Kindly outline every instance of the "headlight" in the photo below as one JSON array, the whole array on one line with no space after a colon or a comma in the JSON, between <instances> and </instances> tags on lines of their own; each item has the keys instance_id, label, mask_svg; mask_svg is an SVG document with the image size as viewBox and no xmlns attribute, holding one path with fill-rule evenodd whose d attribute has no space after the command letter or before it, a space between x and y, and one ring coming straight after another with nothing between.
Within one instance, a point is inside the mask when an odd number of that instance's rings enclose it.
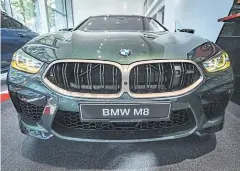
<instances>
[{"instance_id":1,"label":"headlight","mask_svg":"<svg viewBox=\"0 0 240 171\"><path fill-rule=\"evenodd\" d=\"M223 70L229 67L230 67L230 62L228 54L225 52L219 52L219 53L207 60L203 62L204 67L205 67L208 72L215 72Z\"/></svg>"},{"instance_id":2,"label":"headlight","mask_svg":"<svg viewBox=\"0 0 240 171\"><path fill-rule=\"evenodd\" d=\"M222 49L215 44L211 42L205 42L194 49L187 54L188 59L190 59L198 63L199 62L205 61L206 60L214 56L220 52L221 50Z\"/></svg>"},{"instance_id":3,"label":"headlight","mask_svg":"<svg viewBox=\"0 0 240 171\"><path fill-rule=\"evenodd\" d=\"M42 66L43 64L44 63L32 57L21 50L18 50L13 56L11 64L12 67L14 68L25 72L34 74L38 72Z\"/></svg>"}]
</instances>

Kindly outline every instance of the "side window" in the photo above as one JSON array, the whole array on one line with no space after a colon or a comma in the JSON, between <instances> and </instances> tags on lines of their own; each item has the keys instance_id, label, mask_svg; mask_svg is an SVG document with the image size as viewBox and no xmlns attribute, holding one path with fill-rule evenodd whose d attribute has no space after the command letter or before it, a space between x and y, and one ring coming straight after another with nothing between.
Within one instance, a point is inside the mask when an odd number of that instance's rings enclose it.
<instances>
[{"instance_id":1,"label":"side window","mask_svg":"<svg viewBox=\"0 0 240 171\"><path fill-rule=\"evenodd\" d=\"M1 14L1 28L10 28L9 22L9 18L8 17Z\"/></svg>"},{"instance_id":2,"label":"side window","mask_svg":"<svg viewBox=\"0 0 240 171\"><path fill-rule=\"evenodd\" d=\"M157 31L155 32L160 31L164 31L164 30L155 20L151 19L150 23L149 21L150 29L152 31Z\"/></svg>"},{"instance_id":3,"label":"side window","mask_svg":"<svg viewBox=\"0 0 240 171\"><path fill-rule=\"evenodd\" d=\"M13 28L18 29L22 29L23 28L21 23L18 22L12 19L10 19L11 23L13 24Z\"/></svg>"}]
</instances>

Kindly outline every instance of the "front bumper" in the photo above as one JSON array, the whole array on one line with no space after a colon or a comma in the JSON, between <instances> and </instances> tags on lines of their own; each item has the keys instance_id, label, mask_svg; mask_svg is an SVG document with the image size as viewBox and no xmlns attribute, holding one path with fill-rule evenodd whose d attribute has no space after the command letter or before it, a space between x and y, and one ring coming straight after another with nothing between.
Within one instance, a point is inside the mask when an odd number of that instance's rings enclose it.
<instances>
[{"instance_id":1,"label":"front bumper","mask_svg":"<svg viewBox=\"0 0 240 171\"><path fill-rule=\"evenodd\" d=\"M53 91L46 87L41 80L41 76L46 66L44 66L39 74L35 75L24 73L11 68L9 72L8 83L9 92L14 105L18 113L20 128L23 133L42 139L47 139L53 136L56 136L63 139L81 141L106 142L134 142L151 141L171 139L185 137L192 134L196 134L201 135L215 132L223 128L225 109L232 94L233 93L234 81L233 73L231 68L225 71L209 75L207 75L200 87L199 87L188 93L180 96L163 98L139 99L135 99L124 93L120 98L114 99L98 99L78 98L66 96ZM98 102L111 103L115 102L120 103L139 103L144 101L151 102L158 102L167 101L171 102L171 111L190 111L189 114L191 121L187 124L183 126L160 129L154 129L122 130L101 130L64 128L55 125L54 119L57 118L59 111L66 111L71 113L75 113L79 112L79 104L89 102ZM35 113L41 113L39 115Z\"/></svg>"}]
</instances>

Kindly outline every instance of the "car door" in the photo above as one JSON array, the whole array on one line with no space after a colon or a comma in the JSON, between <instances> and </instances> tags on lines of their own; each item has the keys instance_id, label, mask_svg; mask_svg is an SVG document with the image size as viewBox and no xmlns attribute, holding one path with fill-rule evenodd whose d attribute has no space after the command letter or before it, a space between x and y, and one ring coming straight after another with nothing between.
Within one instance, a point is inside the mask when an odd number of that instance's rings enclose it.
<instances>
[{"instance_id":1,"label":"car door","mask_svg":"<svg viewBox=\"0 0 240 171\"><path fill-rule=\"evenodd\" d=\"M29 41L38 35L38 34L32 31L28 28L14 19L12 18L10 18L10 22L15 26L11 28L16 32L16 33L18 37L18 48L20 48Z\"/></svg>"},{"instance_id":2,"label":"car door","mask_svg":"<svg viewBox=\"0 0 240 171\"><path fill-rule=\"evenodd\" d=\"M33 38L39 35L28 28L12 18L3 13L1 13L1 42L2 40L1 47L1 72L6 72L8 69L10 65L11 59L13 55L14 52L16 51Z\"/></svg>"},{"instance_id":3,"label":"car door","mask_svg":"<svg viewBox=\"0 0 240 171\"><path fill-rule=\"evenodd\" d=\"M6 15L2 13L1 14L1 73L7 71L10 65L11 59L13 54L19 47L18 45L19 41L19 37L13 29L10 28L13 26L11 22L9 21L9 17Z\"/></svg>"}]
</instances>

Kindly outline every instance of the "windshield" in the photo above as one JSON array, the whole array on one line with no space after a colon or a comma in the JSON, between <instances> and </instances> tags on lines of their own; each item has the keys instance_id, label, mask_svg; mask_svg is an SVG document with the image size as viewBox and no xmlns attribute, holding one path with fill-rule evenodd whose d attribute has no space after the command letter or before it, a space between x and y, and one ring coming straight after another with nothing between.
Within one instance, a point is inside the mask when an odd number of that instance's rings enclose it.
<instances>
[{"instance_id":1,"label":"windshield","mask_svg":"<svg viewBox=\"0 0 240 171\"><path fill-rule=\"evenodd\" d=\"M84 31L138 31L157 32L166 31L166 29L153 19L149 18L133 16L101 16L97 17L92 17L82 24L78 29Z\"/></svg>"}]
</instances>

